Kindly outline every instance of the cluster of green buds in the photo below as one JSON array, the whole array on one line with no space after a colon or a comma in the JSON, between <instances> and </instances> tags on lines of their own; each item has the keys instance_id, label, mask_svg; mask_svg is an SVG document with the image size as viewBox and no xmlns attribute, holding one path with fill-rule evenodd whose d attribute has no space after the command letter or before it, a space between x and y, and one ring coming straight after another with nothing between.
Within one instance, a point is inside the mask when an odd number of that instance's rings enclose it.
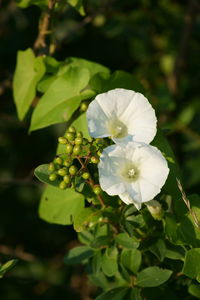
<instances>
[{"instance_id":1,"label":"cluster of green buds","mask_svg":"<svg viewBox=\"0 0 200 300\"><path fill-rule=\"evenodd\" d=\"M49 181L57 181L60 189L73 188L75 185L76 178L81 178L87 182L93 189L93 192L98 195L102 192L98 183L94 183L92 176L90 175L89 166L92 164L97 166L99 162L99 155L101 154L103 143L101 140L93 139L90 141L83 137L83 132L77 132L74 127L69 127L65 135L58 138L58 142L63 150L62 153L57 155L54 160L50 163L48 167L49 173Z\"/></svg>"}]
</instances>

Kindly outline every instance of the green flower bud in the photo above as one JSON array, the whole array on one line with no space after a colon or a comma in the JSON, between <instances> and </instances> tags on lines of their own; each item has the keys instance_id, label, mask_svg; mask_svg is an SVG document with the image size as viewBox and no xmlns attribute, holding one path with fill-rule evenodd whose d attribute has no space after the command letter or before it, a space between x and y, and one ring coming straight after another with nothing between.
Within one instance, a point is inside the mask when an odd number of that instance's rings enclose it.
<instances>
[{"instance_id":1,"label":"green flower bud","mask_svg":"<svg viewBox=\"0 0 200 300\"><path fill-rule=\"evenodd\" d=\"M82 174L82 178L86 179L85 180L89 179L90 175L88 172L85 172Z\"/></svg>"},{"instance_id":2,"label":"green flower bud","mask_svg":"<svg viewBox=\"0 0 200 300\"><path fill-rule=\"evenodd\" d=\"M81 146L79 145L75 145L73 148L73 154L77 155L80 154L81 150Z\"/></svg>"},{"instance_id":3,"label":"green flower bud","mask_svg":"<svg viewBox=\"0 0 200 300\"><path fill-rule=\"evenodd\" d=\"M57 179L57 175L54 173L53 173L49 175L49 180L51 181L55 181Z\"/></svg>"},{"instance_id":4,"label":"green flower bud","mask_svg":"<svg viewBox=\"0 0 200 300\"><path fill-rule=\"evenodd\" d=\"M62 181L61 181L59 185L59 188L64 190L67 186L66 182Z\"/></svg>"},{"instance_id":5,"label":"green flower bud","mask_svg":"<svg viewBox=\"0 0 200 300\"><path fill-rule=\"evenodd\" d=\"M148 209L148 210L154 219L159 220L161 220L163 216L164 213L161 205L157 200L152 200L145 203Z\"/></svg>"},{"instance_id":6,"label":"green flower bud","mask_svg":"<svg viewBox=\"0 0 200 300\"><path fill-rule=\"evenodd\" d=\"M76 174L78 170L76 166L72 165L69 169L69 174L74 175Z\"/></svg>"},{"instance_id":7,"label":"green flower bud","mask_svg":"<svg viewBox=\"0 0 200 300\"><path fill-rule=\"evenodd\" d=\"M65 137L59 137L58 140L59 143L62 144L67 144L68 141L67 140Z\"/></svg>"},{"instance_id":8,"label":"green flower bud","mask_svg":"<svg viewBox=\"0 0 200 300\"><path fill-rule=\"evenodd\" d=\"M51 162L48 166L48 170L52 172L55 170L55 166L53 162Z\"/></svg>"},{"instance_id":9,"label":"green flower bud","mask_svg":"<svg viewBox=\"0 0 200 300\"><path fill-rule=\"evenodd\" d=\"M99 159L97 157L93 156L91 158L91 162L95 164L98 164L99 163Z\"/></svg>"},{"instance_id":10,"label":"green flower bud","mask_svg":"<svg viewBox=\"0 0 200 300\"><path fill-rule=\"evenodd\" d=\"M70 141L74 141L75 137L75 134L71 132L67 132L66 134L66 138Z\"/></svg>"},{"instance_id":11,"label":"green flower bud","mask_svg":"<svg viewBox=\"0 0 200 300\"><path fill-rule=\"evenodd\" d=\"M99 195L101 193L101 189L99 185L94 186L94 189L93 190L96 195Z\"/></svg>"},{"instance_id":12,"label":"green flower bud","mask_svg":"<svg viewBox=\"0 0 200 300\"><path fill-rule=\"evenodd\" d=\"M68 184L71 182L71 178L70 175L65 175L63 178L64 182Z\"/></svg>"},{"instance_id":13,"label":"green flower bud","mask_svg":"<svg viewBox=\"0 0 200 300\"><path fill-rule=\"evenodd\" d=\"M76 129L72 126L71 125L68 129L68 132L73 133L77 132L76 131Z\"/></svg>"},{"instance_id":14,"label":"green flower bud","mask_svg":"<svg viewBox=\"0 0 200 300\"><path fill-rule=\"evenodd\" d=\"M81 145L83 141L82 137L78 137L76 138L75 139L75 144L77 145Z\"/></svg>"},{"instance_id":15,"label":"green flower bud","mask_svg":"<svg viewBox=\"0 0 200 300\"><path fill-rule=\"evenodd\" d=\"M82 138L83 137L83 133L81 132L77 132L76 137L79 138L79 137Z\"/></svg>"},{"instance_id":16,"label":"green flower bud","mask_svg":"<svg viewBox=\"0 0 200 300\"><path fill-rule=\"evenodd\" d=\"M71 154L73 150L73 146L71 144L67 144L66 147L66 152L69 154Z\"/></svg>"},{"instance_id":17,"label":"green flower bud","mask_svg":"<svg viewBox=\"0 0 200 300\"><path fill-rule=\"evenodd\" d=\"M59 174L57 175L64 176L68 174L68 169L66 168L63 168L59 169L57 173Z\"/></svg>"},{"instance_id":18,"label":"green flower bud","mask_svg":"<svg viewBox=\"0 0 200 300\"><path fill-rule=\"evenodd\" d=\"M55 163L59 164L60 166L63 162L63 161L61 157L57 157L56 159L55 157Z\"/></svg>"},{"instance_id":19,"label":"green flower bud","mask_svg":"<svg viewBox=\"0 0 200 300\"><path fill-rule=\"evenodd\" d=\"M87 110L88 106L88 104L86 102L82 102L80 106L80 110L81 112L85 112Z\"/></svg>"},{"instance_id":20,"label":"green flower bud","mask_svg":"<svg viewBox=\"0 0 200 300\"><path fill-rule=\"evenodd\" d=\"M72 165L72 161L70 160L64 160L63 165L66 167L70 167Z\"/></svg>"}]
</instances>

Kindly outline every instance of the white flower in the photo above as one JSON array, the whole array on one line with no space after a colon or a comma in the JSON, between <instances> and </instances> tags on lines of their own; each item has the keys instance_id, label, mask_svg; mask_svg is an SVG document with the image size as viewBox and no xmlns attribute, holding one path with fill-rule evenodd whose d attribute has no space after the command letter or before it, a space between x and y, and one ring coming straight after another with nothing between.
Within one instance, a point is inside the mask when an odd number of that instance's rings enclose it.
<instances>
[{"instance_id":1,"label":"white flower","mask_svg":"<svg viewBox=\"0 0 200 300\"><path fill-rule=\"evenodd\" d=\"M123 142L127 142L131 140L148 143L152 141L156 133L156 127L157 121L154 110L146 98L141 94L133 91L120 88L118 88L98 95L90 104L87 111L88 128L91 136L96 138L111 137L115 143Z\"/></svg>"},{"instance_id":2,"label":"white flower","mask_svg":"<svg viewBox=\"0 0 200 300\"><path fill-rule=\"evenodd\" d=\"M100 158L100 162L98 166L99 170L99 179L101 188L110 195L119 195L120 199L127 204L133 203L137 209L141 209L141 204L151 200L159 193L167 178L169 170L166 160L157 148L143 143L129 142L126 144L118 144L110 146L104 149Z\"/></svg>"}]
</instances>

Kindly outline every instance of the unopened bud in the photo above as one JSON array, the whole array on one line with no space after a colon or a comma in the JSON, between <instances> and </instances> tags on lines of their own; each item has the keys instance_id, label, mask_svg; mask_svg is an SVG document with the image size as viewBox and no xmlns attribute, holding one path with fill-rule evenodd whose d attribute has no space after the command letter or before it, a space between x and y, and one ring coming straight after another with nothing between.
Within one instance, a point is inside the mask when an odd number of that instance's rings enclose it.
<instances>
[{"instance_id":1,"label":"unopened bud","mask_svg":"<svg viewBox=\"0 0 200 300\"><path fill-rule=\"evenodd\" d=\"M155 220L161 220L163 216L163 210L161 205L158 201L154 200L152 200L150 201L146 203L145 203L148 209L148 210L152 216Z\"/></svg>"}]
</instances>

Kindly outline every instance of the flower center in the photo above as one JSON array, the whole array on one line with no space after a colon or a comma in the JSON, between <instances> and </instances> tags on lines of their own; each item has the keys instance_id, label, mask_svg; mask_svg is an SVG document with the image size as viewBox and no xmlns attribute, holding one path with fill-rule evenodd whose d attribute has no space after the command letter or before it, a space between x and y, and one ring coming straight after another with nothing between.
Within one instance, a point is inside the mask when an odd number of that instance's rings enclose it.
<instances>
[{"instance_id":1,"label":"flower center","mask_svg":"<svg viewBox=\"0 0 200 300\"><path fill-rule=\"evenodd\" d=\"M138 169L134 166L127 166L122 172L121 174L123 178L127 181L132 182L138 179L139 173Z\"/></svg>"},{"instance_id":2,"label":"flower center","mask_svg":"<svg viewBox=\"0 0 200 300\"><path fill-rule=\"evenodd\" d=\"M110 131L111 136L113 136L115 138L121 138L125 137L128 133L126 125L121 122L120 120L114 119L115 120L111 120L108 124L107 126L109 133Z\"/></svg>"}]
</instances>

